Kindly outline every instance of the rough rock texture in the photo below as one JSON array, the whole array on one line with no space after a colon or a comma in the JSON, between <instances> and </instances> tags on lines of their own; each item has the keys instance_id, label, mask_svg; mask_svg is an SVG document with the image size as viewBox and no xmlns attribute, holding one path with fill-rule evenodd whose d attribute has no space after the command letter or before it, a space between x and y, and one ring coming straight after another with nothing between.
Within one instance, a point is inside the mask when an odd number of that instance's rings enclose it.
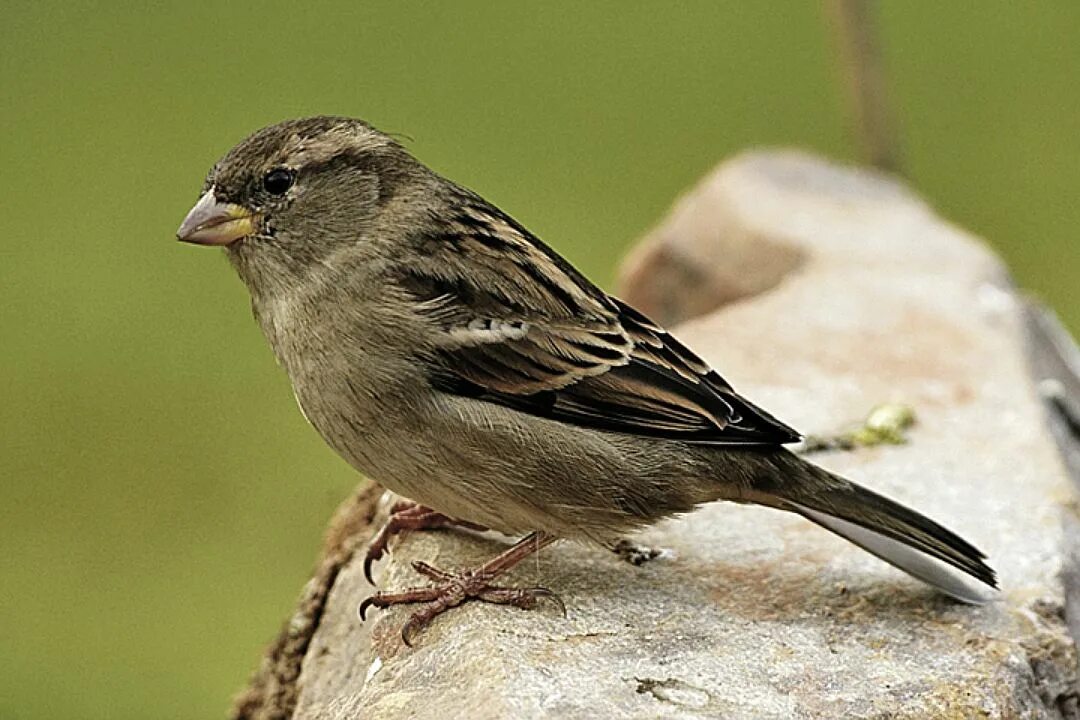
<instances>
[{"instance_id":1,"label":"rough rock texture","mask_svg":"<svg viewBox=\"0 0 1080 720\"><path fill-rule=\"evenodd\" d=\"M570 614L566 620L550 605L531 612L473 604L443 615L407 649L397 635L409 609L386 610L362 625L355 612L370 590L358 558L341 555L317 617L301 623L315 631L302 649L296 718L858 718L1077 717L1077 655L1065 622L1063 514L1075 520L1075 499L1025 359L1024 308L998 260L974 239L940 219L901 186L874 174L838 168L802 154L748 154L726 163L686 198L634 255L623 296L666 320L709 312L681 326L678 334L750 397L805 432L828 432L886 400L911 404L920 418L906 445L818 455L815 460L933 516L986 550L1003 583L999 598L983 608L958 605L803 519L764 509L717 504L647 531L638 540L672 552L637 568L594 548L558 544L510 575L509 582L546 585L562 595ZM499 541L449 531L403 537L376 577L382 587L395 588L421 583L407 563L419 557L447 568L476 563L500 549ZM252 699L242 717L272 717Z\"/></svg>"},{"instance_id":2,"label":"rough rock texture","mask_svg":"<svg viewBox=\"0 0 1080 720\"><path fill-rule=\"evenodd\" d=\"M1033 303L1028 306L1029 349L1032 367L1047 408L1052 432L1057 440L1074 485L1080 488L1080 350L1052 312ZM1074 503L1069 503L1064 514L1065 546L1063 576L1066 594L1066 620L1074 639L1080 638L1080 516Z\"/></svg>"}]
</instances>

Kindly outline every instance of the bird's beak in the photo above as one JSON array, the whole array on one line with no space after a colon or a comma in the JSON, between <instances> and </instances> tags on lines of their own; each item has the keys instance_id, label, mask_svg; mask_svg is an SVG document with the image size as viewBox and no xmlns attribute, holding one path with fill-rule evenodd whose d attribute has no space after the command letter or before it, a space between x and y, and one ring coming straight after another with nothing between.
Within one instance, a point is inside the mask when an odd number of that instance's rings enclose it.
<instances>
[{"instance_id":1,"label":"bird's beak","mask_svg":"<svg viewBox=\"0 0 1080 720\"><path fill-rule=\"evenodd\" d=\"M256 217L253 212L239 205L221 202L216 199L212 186L199 200L189 212L176 233L180 241L204 245L224 246L256 232L257 226Z\"/></svg>"}]
</instances>

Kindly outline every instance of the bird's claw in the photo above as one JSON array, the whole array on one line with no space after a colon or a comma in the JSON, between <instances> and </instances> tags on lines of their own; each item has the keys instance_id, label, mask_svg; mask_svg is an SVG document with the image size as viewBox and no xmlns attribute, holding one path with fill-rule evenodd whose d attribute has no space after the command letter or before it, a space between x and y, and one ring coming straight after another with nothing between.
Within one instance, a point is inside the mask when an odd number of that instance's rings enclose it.
<instances>
[{"instance_id":1,"label":"bird's claw","mask_svg":"<svg viewBox=\"0 0 1080 720\"><path fill-rule=\"evenodd\" d=\"M373 564L386 554L390 539L396 535L406 531L450 527L460 527L472 530L487 530L483 526L450 518L427 507L410 501L397 501L390 509L390 514L385 522L369 543L363 563L363 572L369 583L374 584L372 573Z\"/></svg>"},{"instance_id":2,"label":"bird's claw","mask_svg":"<svg viewBox=\"0 0 1080 720\"><path fill-rule=\"evenodd\" d=\"M510 588L491 585L493 578L489 573L470 571L455 573L442 570L422 561L413 561L413 567L417 572L435 580L437 585L411 588L396 592L378 592L364 600L358 608L359 618L364 621L369 608L386 608L394 605L426 602L430 604L411 615L402 628L401 637L404 644L411 647L416 635L437 616L449 609L471 600L513 606L523 609L533 609L541 599L549 599L557 605L563 617L567 616L566 606L558 595L545 587Z\"/></svg>"}]
</instances>

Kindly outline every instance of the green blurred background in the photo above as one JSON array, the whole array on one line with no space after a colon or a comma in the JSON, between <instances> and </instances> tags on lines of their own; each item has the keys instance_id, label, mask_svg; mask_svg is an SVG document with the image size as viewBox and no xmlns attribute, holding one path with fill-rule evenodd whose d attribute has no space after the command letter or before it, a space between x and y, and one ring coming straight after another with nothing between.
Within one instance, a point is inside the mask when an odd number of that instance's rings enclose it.
<instances>
[{"instance_id":1,"label":"green blurred background","mask_svg":"<svg viewBox=\"0 0 1080 720\"><path fill-rule=\"evenodd\" d=\"M606 284L622 251L665 212L673 198L721 158L752 145L802 146L845 161L856 159L832 39L821 8L808 2L659 4L654 2L434 3L376 2L211 4L192 1L154 9L136 3L78 4L6 2L0 31L0 130L3 174L0 178L0 718L184 718L221 716L281 623L311 569L327 517L358 479L306 425L249 314L245 293L220 254L174 243L173 234L213 161L246 133L282 118L321 113L353 114L410 137L413 151L431 165L488 196ZM1055 306L1075 332L1080 326L1080 204L1079 2L1034 3L886 3L880 7L885 56L910 179L945 216L987 238L1007 258L1019 280Z\"/></svg>"}]
</instances>

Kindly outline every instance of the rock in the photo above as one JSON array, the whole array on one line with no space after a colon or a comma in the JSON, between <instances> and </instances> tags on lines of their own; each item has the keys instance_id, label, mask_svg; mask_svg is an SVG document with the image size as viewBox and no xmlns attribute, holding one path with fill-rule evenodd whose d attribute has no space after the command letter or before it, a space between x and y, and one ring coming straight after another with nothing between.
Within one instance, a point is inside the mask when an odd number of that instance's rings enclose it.
<instances>
[{"instance_id":1,"label":"rock","mask_svg":"<svg viewBox=\"0 0 1080 720\"><path fill-rule=\"evenodd\" d=\"M560 594L570 613L565 619L550 605L529 612L470 603L440 617L407 649L397 635L410 610L396 607L361 625L356 606L370 593L357 556L342 559L303 653L296 718L784 718L1077 717L1077 654L1066 624L1064 515L1075 520L1075 500L1025 360L1024 307L999 261L980 242L942 220L901 185L876 174L839 167L796 153L751 153L726 163L685 198L633 255L623 296L663 319L696 316L677 332L746 395L805 432L823 433L862 417L883 401L913 406L918 418L906 444L816 455L814 460L926 513L982 547L1001 576L1002 593L983 608L959 605L803 519L767 509L716 504L651 529L632 540L670 551L638 568L596 548L559 544L514 571L505 584L544 584ZM441 530L403 537L380 567L379 585L390 589L423 583L408 564L418 557L446 568L476 564L504 546L491 538Z\"/></svg>"},{"instance_id":2,"label":"rock","mask_svg":"<svg viewBox=\"0 0 1080 720\"><path fill-rule=\"evenodd\" d=\"M1029 338L1029 350L1033 372L1038 384L1038 389L1046 404L1051 423L1051 429L1058 442L1067 467L1074 482L1080 486L1080 350L1053 312L1031 301L1028 306L1027 323Z\"/></svg>"}]
</instances>

